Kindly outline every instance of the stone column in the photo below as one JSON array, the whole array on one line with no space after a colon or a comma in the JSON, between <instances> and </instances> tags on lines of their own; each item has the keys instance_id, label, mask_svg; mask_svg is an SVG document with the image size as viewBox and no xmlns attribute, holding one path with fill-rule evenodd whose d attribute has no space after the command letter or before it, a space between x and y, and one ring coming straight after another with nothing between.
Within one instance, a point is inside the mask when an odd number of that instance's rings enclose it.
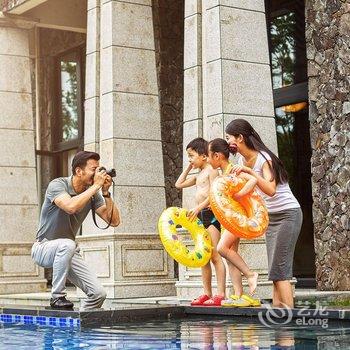
<instances>
[{"instance_id":1,"label":"stone column","mask_svg":"<svg viewBox=\"0 0 350 350\"><path fill-rule=\"evenodd\" d=\"M164 251L157 233L157 224L159 216L165 207L164 175L162 153L160 116L151 0L115 1L89 2L89 9L87 34L88 50L87 54L96 56L87 61L87 98L86 109L91 103L92 107L86 116L93 124L85 124L89 137L86 148L93 149L98 143L101 156L101 163L107 167L114 167L117 173L113 196L121 211L121 225L116 228L109 228L105 236L88 221L83 228L83 236L79 239L86 261L93 265L107 290L109 298L175 295L173 261ZM98 16L100 23L98 27Z\"/></svg>"},{"instance_id":2,"label":"stone column","mask_svg":"<svg viewBox=\"0 0 350 350\"><path fill-rule=\"evenodd\" d=\"M185 105L184 120L194 119L198 122L191 122L198 127L194 132L184 124L184 140L200 135L209 140L218 137L224 137L225 126L232 120L236 118L243 118L249 121L256 129L270 148L276 152L277 148L269 57L265 12L263 0L252 1L232 0L204 0L201 16L197 5L202 2L186 0L188 12L185 16L185 48L192 46L190 50L185 50L185 67L194 66L190 72L195 72L203 78L195 80L203 82L199 85L200 93L192 86L192 99L188 100L191 107ZM271 283L267 281L267 258L264 238L251 241L241 240L240 251L247 264L260 274L258 292L259 296L264 298L271 297ZM181 268L178 296L189 298L200 294L202 287L199 278L199 273ZM186 98L186 89L194 80L191 75L185 73L185 100ZM198 105L201 111L196 115L193 111L199 111ZM188 203L184 201L184 206Z\"/></svg>"},{"instance_id":3,"label":"stone column","mask_svg":"<svg viewBox=\"0 0 350 350\"><path fill-rule=\"evenodd\" d=\"M188 159L186 152L186 145L193 139L197 137L203 137L203 103L202 92L203 88L202 83L202 0L185 0L184 37L184 104L183 127L183 168L187 167ZM176 285L178 299L190 299L199 294L201 287L200 269L192 269L179 264L179 279ZM194 196L195 194L195 188L191 187L183 190L183 207L189 209L195 206ZM185 236L184 243L191 247L192 241L189 235L184 232ZM189 175L195 176L196 171Z\"/></svg>"},{"instance_id":4,"label":"stone column","mask_svg":"<svg viewBox=\"0 0 350 350\"><path fill-rule=\"evenodd\" d=\"M31 248L37 228L38 218L38 208L35 154L31 78L31 64L29 54L29 31L22 21L22 27L16 27L16 21L7 21L0 12L0 64L2 68L0 76L0 136L2 152L0 159L0 220L1 224L0 233L0 294L46 291L46 281L43 276L43 270L33 263L30 254Z\"/></svg>"},{"instance_id":5,"label":"stone column","mask_svg":"<svg viewBox=\"0 0 350 350\"><path fill-rule=\"evenodd\" d=\"M84 137L84 149L90 151L99 152L100 131L99 127L100 117L100 0L88 0L87 17L86 57L86 81L84 113L85 120Z\"/></svg>"},{"instance_id":6,"label":"stone column","mask_svg":"<svg viewBox=\"0 0 350 350\"><path fill-rule=\"evenodd\" d=\"M350 125L350 14L350 6L348 2L336 0L331 2L311 1L306 1L306 34L309 84L310 118L310 128L312 152L311 166L312 170L313 212L316 260L316 275L317 289L337 291L350 289L350 246L349 242L350 222L349 216L350 196L350 139L349 135Z\"/></svg>"},{"instance_id":7,"label":"stone column","mask_svg":"<svg viewBox=\"0 0 350 350\"><path fill-rule=\"evenodd\" d=\"M186 146L191 140L197 137L203 137L203 110L202 87L202 0L185 1L184 37L184 106L183 129L183 164L185 168L188 163L188 158L186 152ZM190 188L183 191L183 207L190 208L195 205L194 198L194 188Z\"/></svg>"}]
</instances>

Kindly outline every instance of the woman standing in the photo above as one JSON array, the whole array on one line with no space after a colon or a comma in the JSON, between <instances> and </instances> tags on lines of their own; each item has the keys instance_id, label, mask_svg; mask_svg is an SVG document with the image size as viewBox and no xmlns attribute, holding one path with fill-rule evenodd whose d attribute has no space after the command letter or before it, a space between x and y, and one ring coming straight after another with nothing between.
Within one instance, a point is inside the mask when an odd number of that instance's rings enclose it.
<instances>
[{"instance_id":1,"label":"woman standing","mask_svg":"<svg viewBox=\"0 0 350 350\"><path fill-rule=\"evenodd\" d=\"M227 141L231 147L236 147L238 152L241 156L238 161L238 165L235 165L233 170L237 173L244 172L254 176L257 180L257 192L262 196L268 209L270 222L266 234L266 242L268 259L269 279L273 281L273 306L278 307L288 307L292 308L294 306L292 286L290 280L293 276L293 260L295 247L300 231L302 223L302 212L299 204L290 189L288 182L288 175L281 160L271 151L267 147L263 142L258 134L246 120L242 119L235 119L228 124L226 128L226 137Z\"/></svg>"}]
</instances>

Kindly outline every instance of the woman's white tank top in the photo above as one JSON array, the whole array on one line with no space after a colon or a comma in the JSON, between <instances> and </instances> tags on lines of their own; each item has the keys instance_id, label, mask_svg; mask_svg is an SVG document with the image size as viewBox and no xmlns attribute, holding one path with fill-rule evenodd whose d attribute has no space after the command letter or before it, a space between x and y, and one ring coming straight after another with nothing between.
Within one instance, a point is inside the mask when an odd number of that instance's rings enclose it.
<instances>
[{"instance_id":1,"label":"woman's white tank top","mask_svg":"<svg viewBox=\"0 0 350 350\"><path fill-rule=\"evenodd\" d=\"M262 192L258 186L256 188L257 193L262 197L265 202L267 208L269 213L279 212L284 210L296 208L301 208L297 200L293 194L288 183L287 183L278 184L276 187L276 193L271 197ZM258 155L255 163L253 169L255 172L261 176L263 176L262 168L265 162L271 160L270 156L267 152L261 151ZM238 164L243 166L243 157L240 155L238 155Z\"/></svg>"}]
</instances>

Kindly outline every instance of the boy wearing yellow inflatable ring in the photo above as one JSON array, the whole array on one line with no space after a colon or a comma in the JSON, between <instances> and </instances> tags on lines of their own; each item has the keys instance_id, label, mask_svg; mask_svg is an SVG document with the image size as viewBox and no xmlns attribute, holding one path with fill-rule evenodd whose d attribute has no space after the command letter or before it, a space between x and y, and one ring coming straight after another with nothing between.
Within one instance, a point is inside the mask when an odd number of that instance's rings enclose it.
<instances>
[{"instance_id":1,"label":"boy wearing yellow inflatable ring","mask_svg":"<svg viewBox=\"0 0 350 350\"><path fill-rule=\"evenodd\" d=\"M232 232L225 230L224 229L218 245L218 253L225 258L227 262L231 279L234 289L234 295L230 297L232 300L223 302L223 305L228 306L260 306L260 301L251 297L254 293L257 286L258 273L251 271L242 258L238 253L239 237ZM235 154L235 149L230 149L229 144L223 139L218 138L209 142L208 156L208 160L214 169L220 168L225 176L232 173L232 165L229 161L229 153ZM235 198L242 197L254 190L257 180L252 176L246 173L242 173L236 176L243 178L247 181L243 188L235 194ZM243 294L242 278L241 273L247 278L250 296Z\"/></svg>"},{"instance_id":2,"label":"boy wearing yellow inflatable ring","mask_svg":"<svg viewBox=\"0 0 350 350\"><path fill-rule=\"evenodd\" d=\"M220 225L209 207L209 196L210 186L212 182L218 175L218 171L213 169L207 161L208 153L208 142L202 138L196 138L189 143L186 148L190 164L186 168L179 177L175 184L176 188L180 189L193 186L196 186L195 199L197 206L189 211L189 219L194 220L198 217L203 223L211 237L213 248L211 259L215 269L217 281L217 295L212 296L212 288L211 284L212 276L212 272L210 262L202 268L202 278L204 289L204 294L193 300L191 306L220 306L225 296L225 289L226 273L225 266L221 257L218 253L216 248L220 237ZM195 176L187 177L192 169L198 169L199 173Z\"/></svg>"}]
</instances>

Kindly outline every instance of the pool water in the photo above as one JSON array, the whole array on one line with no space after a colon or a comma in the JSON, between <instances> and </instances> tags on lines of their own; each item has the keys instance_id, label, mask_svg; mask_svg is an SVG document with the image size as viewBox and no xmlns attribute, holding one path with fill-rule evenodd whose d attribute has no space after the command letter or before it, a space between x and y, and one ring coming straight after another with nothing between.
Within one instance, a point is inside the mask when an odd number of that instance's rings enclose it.
<instances>
[{"instance_id":1,"label":"pool water","mask_svg":"<svg viewBox=\"0 0 350 350\"><path fill-rule=\"evenodd\" d=\"M0 350L7 350L14 349L18 350L27 349L33 350L40 349L99 349L202 349L222 350L231 349L320 349L324 350L343 349L350 349L350 323L329 323L327 328L318 326L313 327L307 326L297 326L293 325L274 328L268 328L256 322L252 319L245 319L232 317L228 319L212 318L206 320L202 318L188 318L180 320L159 321L138 323L126 323L117 325L113 327L106 327L91 329L80 329L34 325L27 325L11 323L0 324Z\"/></svg>"}]
</instances>

